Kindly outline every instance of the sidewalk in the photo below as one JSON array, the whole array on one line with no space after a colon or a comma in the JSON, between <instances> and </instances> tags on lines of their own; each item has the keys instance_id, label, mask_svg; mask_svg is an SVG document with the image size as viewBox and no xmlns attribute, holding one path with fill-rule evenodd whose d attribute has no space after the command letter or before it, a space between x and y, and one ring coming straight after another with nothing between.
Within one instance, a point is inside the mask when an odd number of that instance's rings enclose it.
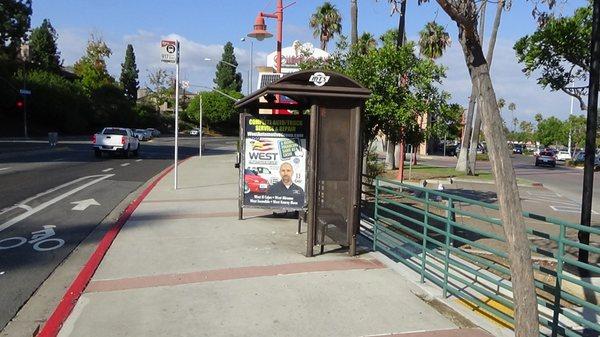
<instances>
[{"instance_id":1,"label":"sidewalk","mask_svg":"<svg viewBox=\"0 0 600 337\"><path fill-rule=\"evenodd\" d=\"M491 336L479 329L461 329L412 292L410 282L369 253L354 257L334 250L313 258L304 257L306 233L295 235L297 220L273 218L268 211L245 209L245 220L239 222L237 210L238 173L233 167L234 155L228 154L192 158L179 166L179 190L173 191L173 173L165 176L141 203L119 233L74 309L62 327L59 336L370 336L374 335L461 337Z\"/></svg>"}]
</instances>

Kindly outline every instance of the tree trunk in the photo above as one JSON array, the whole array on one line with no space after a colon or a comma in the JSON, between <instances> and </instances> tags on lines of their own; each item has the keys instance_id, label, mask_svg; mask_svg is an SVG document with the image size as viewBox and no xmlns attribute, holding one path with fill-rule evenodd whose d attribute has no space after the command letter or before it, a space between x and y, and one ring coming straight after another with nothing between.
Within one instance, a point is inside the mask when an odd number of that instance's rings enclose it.
<instances>
[{"instance_id":1,"label":"tree trunk","mask_svg":"<svg viewBox=\"0 0 600 337\"><path fill-rule=\"evenodd\" d=\"M401 182L403 181L403 177L404 163L406 155L405 147L405 143L406 142L402 141L398 144L397 143L398 151L398 156L397 154L398 164L397 163L398 170L397 179Z\"/></svg>"},{"instance_id":2,"label":"tree trunk","mask_svg":"<svg viewBox=\"0 0 600 337\"><path fill-rule=\"evenodd\" d=\"M481 114L481 107L478 103L474 119L474 124L472 129L468 160L467 174L471 175L475 175L476 167L476 160L477 146L479 141L482 121ZM504 4L504 0L499 0L498 2L489 43L486 58L488 64L488 68L491 69L491 67L496 40ZM483 20L480 29L480 35L482 41L483 39L484 27ZM481 13L485 14L485 8L484 6Z\"/></svg>"},{"instance_id":3,"label":"tree trunk","mask_svg":"<svg viewBox=\"0 0 600 337\"><path fill-rule=\"evenodd\" d=\"M475 175L476 171L476 158L480 135L482 121L481 114L481 108L480 104L477 104L477 110L474 115L474 119L471 136L470 143L468 158L467 173L469 175Z\"/></svg>"},{"instance_id":4,"label":"tree trunk","mask_svg":"<svg viewBox=\"0 0 600 337\"><path fill-rule=\"evenodd\" d=\"M395 165L394 166L395 161L394 157L395 151L395 144L393 143L388 139L387 141L386 158L386 168L390 170L394 169Z\"/></svg>"},{"instance_id":5,"label":"tree trunk","mask_svg":"<svg viewBox=\"0 0 600 337\"><path fill-rule=\"evenodd\" d=\"M350 5L351 25L351 44L354 45L357 43L358 39L357 19L358 11L357 0L350 0L351 6Z\"/></svg>"},{"instance_id":6,"label":"tree trunk","mask_svg":"<svg viewBox=\"0 0 600 337\"><path fill-rule=\"evenodd\" d=\"M447 0L436 0L446 13L458 24L460 41L473 86L477 87L479 94L477 98L482 109L483 125L495 180L500 214L507 243L513 289L513 300L515 307L515 337L530 337L539 335L539 327L536 297L531 259L530 244L528 240L519 197L514 169L508 151L506 140L502 127L502 122L488 66L476 30L476 20L470 19L476 17L474 0L460 0L461 6Z\"/></svg>"},{"instance_id":7,"label":"tree trunk","mask_svg":"<svg viewBox=\"0 0 600 337\"><path fill-rule=\"evenodd\" d=\"M472 88L471 95L469 98L469 104L465 120L465 124L463 128L463 133L461 141L461 145L456 167L456 171L463 172L467 172L468 151L469 145L471 138L473 118L475 107L475 98L477 94L476 89L473 85Z\"/></svg>"}]
</instances>

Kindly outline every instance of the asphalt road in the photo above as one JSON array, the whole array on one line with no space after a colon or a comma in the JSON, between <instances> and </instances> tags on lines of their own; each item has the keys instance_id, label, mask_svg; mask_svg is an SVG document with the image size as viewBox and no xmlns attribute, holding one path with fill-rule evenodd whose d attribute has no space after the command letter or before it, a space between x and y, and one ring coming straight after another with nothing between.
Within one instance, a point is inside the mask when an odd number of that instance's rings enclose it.
<instances>
[{"instance_id":1,"label":"asphalt road","mask_svg":"<svg viewBox=\"0 0 600 337\"><path fill-rule=\"evenodd\" d=\"M0 304L0 330L12 319L19 309L52 272L80 243L89 233L129 195L161 171L173 163L173 138L165 137L142 143L139 157L125 158L113 157L95 158L89 142L79 141L66 142L51 150L33 141L29 144L0 142ZM235 144L235 138L207 138L204 155L224 152L227 145ZM179 159L198 154L198 139L181 137L180 142ZM24 150L10 151L9 147L18 147Z\"/></svg>"},{"instance_id":2,"label":"asphalt road","mask_svg":"<svg viewBox=\"0 0 600 337\"><path fill-rule=\"evenodd\" d=\"M540 183L545 187L551 190L559 196L566 198L579 206L581 202L583 186L583 170L580 168L566 167L563 162L558 162L557 166L553 168L549 167L535 167L533 156L520 155L512 155L513 165L517 177ZM592 207L595 212L600 213L600 172L595 172L594 177L593 200ZM434 165L452 167L456 166L456 157L431 157L431 159L426 159L423 161ZM476 170L490 170L490 163L481 161L476 163Z\"/></svg>"}]
</instances>

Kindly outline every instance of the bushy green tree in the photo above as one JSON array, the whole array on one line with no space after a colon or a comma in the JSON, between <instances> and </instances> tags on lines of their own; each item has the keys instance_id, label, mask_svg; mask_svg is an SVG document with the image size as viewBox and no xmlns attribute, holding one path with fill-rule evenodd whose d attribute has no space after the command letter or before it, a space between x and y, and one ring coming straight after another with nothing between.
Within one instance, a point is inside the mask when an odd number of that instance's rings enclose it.
<instances>
[{"instance_id":1,"label":"bushy green tree","mask_svg":"<svg viewBox=\"0 0 600 337\"><path fill-rule=\"evenodd\" d=\"M514 46L518 61L524 65L523 72L528 76L536 74L538 83L543 87L549 87L554 91L560 90L578 99L582 110L587 109L582 92L576 92L568 89L573 81L587 81L590 68L590 46L592 26L592 1L587 1L587 6L577 9L573 16L551 17L532 34L519 39Z\"/></svg>"},{"instance_id":2,"label":"bushy green tree","mask_svg":"<svg viewBox=\"0 0 600 337\"><path fill-rule=\"evenodd\" d=\"M221 129L225 129L235 127L238 122L238 112L233 108L234 102L232 99L214 91L202 92L195 96L190 102L186 110L187 117L192 123L197 124L199 123L200 102L200 97L202 97L203 124L210 128ZM236 98L241 98L242 94L232 91L226 92L226 93Z\"/></svg>"},{"instance_id":3,"label":"bushy green tree","mask_svg":"<svg viewBox=\"0 0 600 337\"><path fill-rule=\"evenodd\" d=\"M91 110L91 102L81 86L76 82L70 81L55 73L42 70L34 70L27 73L28 88L30 88L33 94L28 101L28 115L31 125L32 134L43 134L49 131L56 131L69 134L84 134L90 130L92 117Z\"/></svg>"},{"instance_id":4,"label":"bushy green tree","mask_svg":"<svg viewBox=\"0 0 600 337\"><path fill-rule=\"evenodd\" d=\"M26 34L30 27L30 18L32 11L31 0L3 0L0 4L0 64L5 63L9 63L14 61L18 52L18 48L26 37Z\"/></svg>"},{"instance_id":5,"label":"bushy green tree","mask_svg":"<svg viewBox=\"0 0 600 337\"><path fill-rule=\"evenodd\" d=\"M139 87L138 77L139 73L136 63L134 50L132 45L128 43L126 50L125 59L121 66L120 84L129 100L135 102L137 98L137 91Z\"/></svg>"},{"instance_id":6,"label":"bushy green tree","mask_svg":"<svg viewBox=\"0 0 600 337\"><path fill-rule=\"evenodd\" d=\"M111 50L102 39L92 35L88 41L85 55L76 62L74 66L74 71L80 78L81 83L85 90L90 94L95 90L103 86L110 84L114 84L114 80L107 70L106 64L106 60L112 54Z\"/></svg>"},{"instance_id":7,"label":"bushy green tree","mask_svg":"<svg viewBox=\"0 0 600 337\"><path fill-rule=\"evenodd\" d=\"M40 26L32 30L30 37L29 47L30 49L30 60L32 64L40 69L53 72L59 72L61 64L59 51L58 51L56 42L58 37L56 31L48 19L44 19Z\"/></svg>"},{"instance_id":8,"label":"bushy green tree","mask_svg":"<svg viewBox=\"0 0 600 337\"><path fill-rule=\"evenodd\" d=\"M553 116L539 122L537 127L536 136L536 140L540 142L543 146L548 146L556 144L566 144L568 137L568 133L565 132L565 128L562 121L557 118Z\"/></svg>"},{"instance_id":9,"label":"bushy green tree","mask_svg":"<svg viewBox=\"0 0 600 337\"><path fill-rule=\"evenodd\" d=\"M224 61L218 63L216 67L215 79L213 80L219 90L240 92L242 85L242 77L241 73L236 73L238 64L235 57L232 42L227 42L225 45L221 60Z\"/></svg>"}]
</instances>

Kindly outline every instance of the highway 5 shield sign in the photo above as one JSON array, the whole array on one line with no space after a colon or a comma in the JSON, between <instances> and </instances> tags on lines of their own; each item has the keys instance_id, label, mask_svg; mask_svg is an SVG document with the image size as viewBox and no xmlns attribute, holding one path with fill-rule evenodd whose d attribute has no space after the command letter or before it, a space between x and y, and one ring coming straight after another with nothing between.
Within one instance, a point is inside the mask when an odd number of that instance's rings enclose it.
<instances>
[{"instance_id":1,"label":"highway 5 shield sign","mask_svg":"<svg viewBox=\"0 0 600 337\"><path fill-rule=\"evenodd\" d=\"M179 53L179 42L171 40L161 40L161 61L169 63L178 63Z\"/></svg>"}]
</instances>

